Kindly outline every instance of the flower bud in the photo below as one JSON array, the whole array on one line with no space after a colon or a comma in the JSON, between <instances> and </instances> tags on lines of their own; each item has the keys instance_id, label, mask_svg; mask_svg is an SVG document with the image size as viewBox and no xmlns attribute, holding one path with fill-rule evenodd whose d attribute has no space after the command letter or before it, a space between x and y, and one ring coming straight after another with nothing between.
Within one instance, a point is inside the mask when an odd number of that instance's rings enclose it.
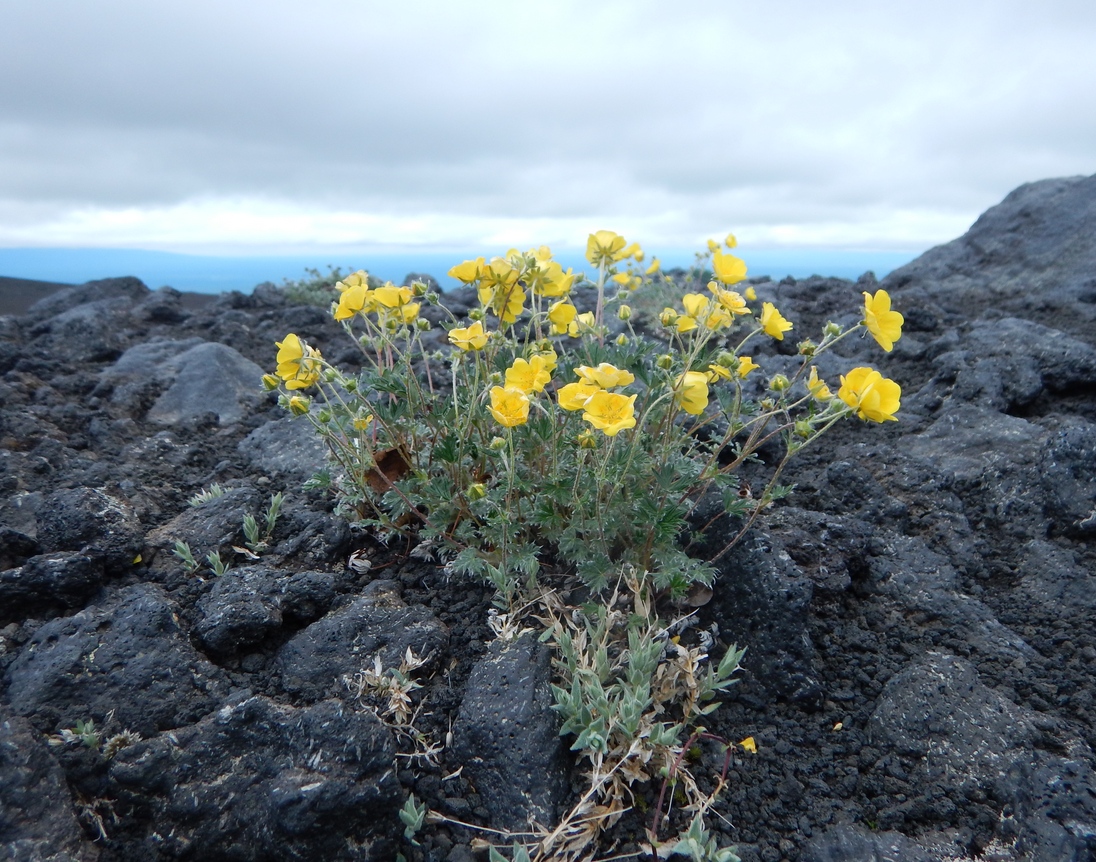
<instances>
[{"instance_id":1,"label":"flower bud","mask_svg":"<svg viewBox=\"0 0 1096 862\"><path fill-rule=\"evenodd\" d=\"M332 414L330 410L324 409L319 412L318 417L318 421L322 424L327 424L331 422L332 418Z\"/></svg>"},{"instance_id":2,"label":"flower bud","mask_svg":"<svg viewBox=\"0 0 1096 862\"><path fill-rule=\"evenodd\" d=\"M622 304L618 309L617 315L620 320L627 321L632 317L632 309L626 304Z\"/></svg>"},{"instance_id":3,"label":"flower bud","mask_svg":"<svg viewBox=\"0 0 1096 862\"><path fill-rule=\"evenodd\" d=\"M434 305L438 305L440 301L440 295L436 292L433 291L426 294L425 298L428 304Z\"/></svg>"},{"instance_id":4,"label":"flower bud","mask_svg":"<svg viewBox=\"0 0 1096 862\"><path fill-rule=\"evenodd\" d=\"M490 373L488 377L488 382L492 385L497 386L501 386L504 378L501 372L496 371Z\"/></svg>"},{"instance_id":5,"label":"flower bud","mask_svg":"<svg viewBox=\"0 0 1096 862\"><path fill-rule=\"evenodd\" d=\"M597 440L592 430L586 429L575 438L580 448L587 449L597 449Z\"/></svg>"},{"instance_id":6,"label":"flower bud","mask_svg":"<svg viewBox=\"0 0 1096 862\"><path fill-rule=\"evenodd\" d=\"M329 368L324 370L323 374L323 378L324 382L329 383L334 382L338 375L337 371L333 369Z\"/></svg>"},{"instance_id":7,"label":"flower bud","mask_svg":"<svg viewBox=\"0 0 1096 862\"><path fill-rule=\"evenodd\" d=\"M672 308L666 307L660 314L659 319L663 326L673 326L676 322L679 316L677 311Z\"/></svg>"},{"instance_id":8,"label":"flower bud","mask_svg":"<svg viewBox=\"0 0 1096 862\"><path fill-rule=\"evenodd\" d=\"M432 327L430 321L420 317L416 319L415 324L417 330L421 332L425 332L429 331Z\"/></svg>"},{"instance_id":9,"label":"flower bud","mask_svg":"<svg viewBox=\"0 0 1096 862\"><path fill-rule=\"evenodd\" d=\"M356 379L350 378L344 382L344 386L347 391L351 393L356 392L358 388L358 383Z\"/></svg>"},{"instance_id":10,"label":"flower bud","mask_svg":"<svg viewBox=\"0 0 1096 862\"><path fill-rule=\"evenodd\" d=\"M310 400L304 396L293 395L288 400L288 408L293 415L298 416L304 415L308 413L310 408Z\"/></svg>"},{"instance_id":11,"label":"flower bud","mask_svg":"<svg viewBox=\"0 0 1096 862\"><path fill-rule=\"evenodd\" d=\"M658 356L655 363L657 367L664 370L668 370L672 368L674 363L674 359L672 355L668 354L663 354Z\"/></svg>"},{"instance_id":12,"label":"flower bud","mask_svg":"<svg viewBox=\"0 0 1096 862\"><path fill-rule=\"evenodd\" d=\"M737 358L731 351L720 351L716 358L716 364L725 368L732 368L737 366Z\"/></svg>"},{"instance_id":13,"label":"flower bud","mask_svg":"<svg viewBox=\"0 0 1096 862\"><path fill-rule=\"evenodd\" d=\"M813 357L817 349L817 345L811 340L807 339L798 344L798 354L809 357Z\"/></svg>"},{"instance_id":14,"label":"flower bud","mask_svg":"<svg viewBox=\"0 0 1096 862\"><path fill-rule=\"evenodd\" d=\"M484 318L484 314L483 310L478 308L474 308L469 311L468 314L469 319L473 321L482 321Z\"/></svg>"},{"instance_id":15,"label":"flower bud","mask_svg":"<svg viewBox=\"0 0 1096 862\"><path fill-rule=\"evenodd\" d=\"M836 337L842 334L842 327L838 324L831 321L827 322L823 330L824 335L828 337Z\"/></svg>"},{"instance_id":16,"label":"flower bud","mask_svg":"<svg viewBox=\"0 0 1096 862\"><path fill-rule=\"evenodd\" d=\"M273 375L267 374L262 376L262 383L265 390L270 391L276 390L279 386L279 379Z\"/></svg>"},{"instance_id":17,"label":"flower bud","mask_svg":"<svg viewBox=\"0 0 1096 862\"><path fill-rule=\"evenodd\" d=\"M777 374L769 381L769 389L775 392L781 392L787 390L790 386L790 381L785 375Z\"/></svg>"},{"instance_id":18,"label":"flower bud","mask_svg":"<svg viewBox=\"0 0 1096 862\"><path fill-rule=\"evenodd\" d=\"M411 282L410 286L413 296L422 296L427 293L428 287L426 284L417 280Z\"/></svg>"},{"instance_id":19,"label":"flower bud","mask_svg":"<svg viewBox=\"0 0 1096 862\"><path fill-rule=\"evenodd\" d=\"M492 451L499 452L506 450L507 446L507 440L504 438L495 435L489 443L489 447Z\"/></svg>"},{"instance_id":20,"label":"flower bud","mask_svg":"<svg viewBox=\"0 0 1096 862\"><path fill-rule=\"evenodd\" d=\"M766 411L771 411L775 406L775 402L770 398L765 398L760 400L759 404L762 409Z\"/></svg>"},{"instance_id":21,"label":"flower bud","mask_svg":"<svg viewBox=\"0 0 1096 862\"><path fill-rule=\"evenodd\" d=\"M810 437L813 431L812 425L808 420L800 419L795 422L794 433L801 438L806 439Z\"/></svg>"},{"instance_id":22,"label":"flower bud","mask_svg":"<svg viewBox=\"0 0 1096 862\"><path fill-rule=\"evenodd\" d=\"M477 501L483 499L487 494L487 489L485 484L481 483L472 483L467 490L467 496L470 501Z\"/></svg>"},{"instance_id":23,"label":"flower bud","mask_svg":"<svg viewBox=\"0 0 1096 862\"><path fill-rule=\"evenodd\" d=\"M617 336L616 340L616 344L620 346L625 346L628 342L628 338L623 332Z\"/></svg>"}]
</instances>

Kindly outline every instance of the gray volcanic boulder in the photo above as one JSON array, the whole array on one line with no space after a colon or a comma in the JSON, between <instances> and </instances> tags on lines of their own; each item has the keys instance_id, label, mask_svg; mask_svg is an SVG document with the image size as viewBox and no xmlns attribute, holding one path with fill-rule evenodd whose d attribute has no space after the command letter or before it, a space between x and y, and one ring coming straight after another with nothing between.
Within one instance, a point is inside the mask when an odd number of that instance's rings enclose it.
<instances>
[{"instance_id":1,"label":"gray volcanic boulder","mask_svg":"<svg viewBox=\"0 0 1096 862\"><path fill-rule=\"evenodd\" d=\"M428 661L424 673L437 663L441 650L448 644L449 631L426 607L406 605L394 581L377 580L369 584L358 598L326 615L298 633L279 650L275 658L275 667L285 688L310 701L346 692L345 678L372 664L374 655L380 655L384 668L398 668L407 650Z\"/></svg>"},{"instance_id":2,"label":"gray volcanic boulder","mask_svg":"<svg viewBox=\"0 0 1096 862\"><path fill-rule=\"evenodd\" d=\"M101 559L109 570L124 570L133 566L143 545L143 529L129 504L97 489L82 487L57 491L46 499L37 513L37 540L45 552L64 551L78 551Z\"/></svg>"},{"instance_id":3,"label":"gray volcanic boulder","mask_svg":"<svg viewBox=\"0 0 1096 862\"><path fill-rule=\"evenodd\" d=\"M54 732L90 718L100 725L111 712L120 726L147 735L193 722L216 707L227 692L226 676L194 650L180 626L178 607L157 587L144 583L123 589L102 605L88 608L71 617L56 619L39 627L8 668L6 696L16 714L28 717L38 729Z\"/></svg>"},{"instance_id":4,"label":"gray volcanic boulder","mask_svg":"<svg viewBox=\"0 0 1096 862\"><path fill-rule=\"evenodd\" d=\"M72 802L64 771L50 753L42 739L24 719L0 717L0 857L15 862L94 862L100 855L85 839L72 807Z\"/></svg>"},{"instance_id":5,"label":"gray volcanic boulder","mask_svg":"<svg viewBox=\"0 0 1096 862\"><path fill-rule=\"evenodd\" d=\"M129 802L154 811L153 827L142 842L146 858L232 859L241 862L312 859L382 862L394 858L395 840L402 830L396 815L406 796L395 776L395 746L391 734L372 713L352 711L339 701L328 701L300 709L277 704L265 697L255 697L225 707L198 723L122 749L110 766L111 789Z\"/></svg>"},{"instance_id":6,"label":"gray volcanic boulder","mask_svg":"<svg viewBox=\"0 0 1096 862\"><path fill-rule=\"evenodd\" d=\"M1091 303L1096 300L1096 175L1043 180L1023 185L1008 194L1002 202L986 211L962 237L927 251L916 260L890 273L881 284L895 296L908 301L925 294L948 310L965 310L973 296L981 301L984 291L1005 302L1005 307L1021 307L1033 297L1054 293L1057 297Z\"/></svg>"}]
</instances>

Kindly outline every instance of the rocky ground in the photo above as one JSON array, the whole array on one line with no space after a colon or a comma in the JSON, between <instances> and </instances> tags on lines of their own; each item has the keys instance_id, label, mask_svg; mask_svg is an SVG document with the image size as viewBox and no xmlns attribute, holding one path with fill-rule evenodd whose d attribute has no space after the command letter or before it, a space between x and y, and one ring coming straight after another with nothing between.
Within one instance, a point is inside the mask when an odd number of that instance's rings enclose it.
<instances>
[{"instance_id":1,"label":"rocky ground","mask_svg":"<svg viewBox=\"0 0 1096 862\"><path fill-rule=\"evenodd\" d=\"M509 829L558 816L578 782L548 705L549 656L527 637L505 645L487 627L490 591L372 540L332 515L329 499L300 487L323 459L305 424L288 420L256 382L273 364L274 342L293 330L347 367L357 354L322 308L291 306L270 286L196 307L168 288L153 292L134 279L113 279L50 292L23 315L0 317L0 844L12 860L292 860L473 859L476 833L452 821ZM793 464L797 492L760 522L749 539L728 556L701 621L748 648L744 677L709 724L728 739L756 738L758 753L737 755L712 823L747 862L869 862L886 859L1088 860L1096 858L1096 705L1092 668L1096 653L1096 177L1044 181L1019 188L954 242L931 251L882 281L907 321L904 337L884 359L873 341L846 341L820 364L828 380L858 364L874 364L903 385L901 421L883 427L849 422ZM379 653L389 667L410 647L424 657L415 726L442 750L426 759L353 697L344 682ZM857 282L819 278L756 285L807 337L829 319L852 325L870 274ZM238 553L245 514L260 516L277 490L287 497L267 550L253 561ZM451 821L429 826L408 846L397 814L409 791ZM606 856L630 852L654 801L653 788L614 832ZM189 573L170 549L181 539L201 558L216 550L232 569ZM226 492L196 507L187 500L216 482ZM703 751L696 772L718 772L716 753ZM767 371L794 358L775 353L764 360Z\"/></svg>"}]
</instances>

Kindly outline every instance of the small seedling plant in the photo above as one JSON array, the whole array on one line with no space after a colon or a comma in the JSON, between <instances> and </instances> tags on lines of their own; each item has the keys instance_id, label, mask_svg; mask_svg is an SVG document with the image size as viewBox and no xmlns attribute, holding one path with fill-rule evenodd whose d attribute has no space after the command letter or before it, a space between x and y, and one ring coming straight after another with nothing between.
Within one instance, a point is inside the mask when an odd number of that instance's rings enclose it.
<instances>
[{"instance_id":1,"label":"small seedling plant","mask_svg":"<svg viewBox=\"0 0 1096 862\"><path fill-rule=\"evenodd\" d=\"M758 302L752 286L738 292L747 274L732 235L699 258L712 275L703 291L685 292L659 313L657 332L639 335L628 299L658 279L660 292L670 283L637 245L606 229L590 235L585 255L594 272L592 308L581 310L570 297L582 277L554 260L547 246L462 262L448 275L475 289L480 304L463 319L456 319L423 284L378 286L361 270L339 281L332 313L363 353L363 371L347 375L292 332L278 343L277 370L263 379L289 412L312 423L332 457L326 480L346 517L444 562L449 572L483 577L495 587L500 610L539 607L546 638L558 651L556 708L590 770L591 790L565 823L532 849L533 858L578 858L627 807L632 783L656 779L680 761L681 746L739 666L736 647L711 668L705 650L692 651L669 639L663 616L675 601L712 582L715 561L735 544L764 509L791 490L779 481L787 461L850 415L873 422L893 421L900 405L900 386L871 367L850 368L833 390L817 371L816 358L855 333L868 332L886 352L901 337L902 315L892 310L887 292L864 293L863 320L854 328L828 323L817 340L799 341L797 369L767 376L753 349L761 339L783 340L794 327L771 302ZM686 554L681 540L706 528L695 523L695 509L714 495L735 526L707 561ZM740 495L739 471L775 440L783 450L762 489ZM421 314L424 303L443 309L446 350L438 350L435 326ZM570 578L585 602L561 606L559 586ZM707 808L694 783L688 783L691 811ZM692 827L691 847L701 846L701 825Z\"/></svg>"}]
</instances>

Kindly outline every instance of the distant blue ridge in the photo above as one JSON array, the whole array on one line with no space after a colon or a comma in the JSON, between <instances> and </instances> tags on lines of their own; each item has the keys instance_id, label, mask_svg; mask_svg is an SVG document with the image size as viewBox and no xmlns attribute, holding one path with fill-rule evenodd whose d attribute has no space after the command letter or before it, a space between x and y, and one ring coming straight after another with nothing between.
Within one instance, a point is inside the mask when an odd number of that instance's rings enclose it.
<instances>
[{"instance_id":1,"label":"distant blue ridge","mask_svg":"<svg viewBox=\"0 0 1096 862\"><path fill-rule=\"evenodd\" d=\"M373 252L269 256L215 256L132 249L0 248L0 276L66 283L78 283L101 278L128 275L136 276L153 289L166 285L188 292L217 293L235 290L248 294L257 284L303 278L310 267L326 274L330 265L340 267L344 273L363 268L382 279L400 283L409 272L432 274L446 290L460 284L445 274L454 264L480 255L490 257L505 250L453 252ZM909 251L857 251L826 249L749 249L734 250L748 263L750 277L768 275L777 281L786 276L801 278L817 275L854 279L871 269L880 278L918 255ZM665 269L691 266L695 250L671 250L657 253ZM578 271L591 270L580 249L567 249L554 255L564 266Z\"/></svg>"}]
</instances>

